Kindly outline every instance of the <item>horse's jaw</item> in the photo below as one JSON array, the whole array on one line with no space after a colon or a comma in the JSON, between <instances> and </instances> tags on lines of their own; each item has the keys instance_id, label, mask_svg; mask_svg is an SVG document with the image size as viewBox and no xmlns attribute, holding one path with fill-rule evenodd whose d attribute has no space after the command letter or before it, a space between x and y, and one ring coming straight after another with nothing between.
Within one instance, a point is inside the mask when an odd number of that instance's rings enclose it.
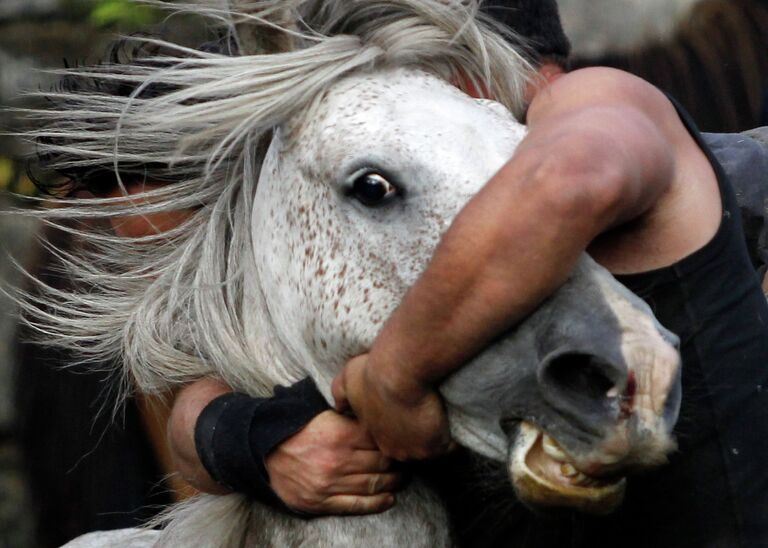
<instances>
[{"instance_id":1,"label":"horse's jaw","mask_svg":"<svg viewBox=\"0 0 768 548\"><path fill-rule=\"evenodd\" d=\"M539 509L554 508L568 508L592 514L604 515L613 512L623 501L626 485L625 477L618 477L607 480L590 477L576 470L554 440L531 423L521 422L508 434L503 431L498 422L473 416L457 407L449 405L448 412L451 434L457 443L493 461L504 463L509 478L519 498L524 502Z\"/></svg>"},{"instance_id":2,"label":"horse's jaw","mask_svg":"<svg viewBox=\"0 0 768 548\"><path fill-rule=\"evenodd\" d=\"M509 450L508 473L516 492L521 499L540 508L568 508L588 513L602 515L611 513L622 503L626 487L626 479L622 476L605 479L588 476L574 467L567 456L553 439L530 423L523 422L519 426Z\"/></svg>"},{"instance_id":3,"label":"horse's jaw","mask_svg":"<svg viewBox=\"0 0 768 548\"><path fill-rule=\"evenodd\" d=\"M448 406L452 432L457 442L491 459L504 463L520 500L536 508L569 508L597 514L611 513L622 501L625 485L623 477L637 469L662 464L674 446L671 431L679 409L680 363L673 336L656 323L645 304L617 283L608 273L585 256L568 283L514 330L501 337L464 368L447 379L440 388ZM570 309L572 316L564 317L564 309Z\"/></svg>"}]
</instances>

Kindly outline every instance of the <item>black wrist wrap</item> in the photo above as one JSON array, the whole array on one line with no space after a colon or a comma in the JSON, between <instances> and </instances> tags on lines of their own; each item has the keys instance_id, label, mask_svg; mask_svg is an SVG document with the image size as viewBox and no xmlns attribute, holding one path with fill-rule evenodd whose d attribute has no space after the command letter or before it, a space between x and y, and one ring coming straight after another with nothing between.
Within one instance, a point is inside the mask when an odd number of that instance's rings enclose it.
<instances>
[{"instance_id":1,"label":"black wrist wrap","mask_svg":"<svg viewBox=\"0 0 768 548\"><path fill-rule=\"evenodd\" d=\"M282 509L286 508L271 489L265 459L270 452L282 442L302 429L316 416L330 408L311 379L306 379L287 388L280 386L276 387L273 398L254 398L241 393L231 393L223 395L209 403L198 418L195 428L195 445L202 463L213 479L232 490L249 495L260 501Z\"/></svg>"}]
</instances>

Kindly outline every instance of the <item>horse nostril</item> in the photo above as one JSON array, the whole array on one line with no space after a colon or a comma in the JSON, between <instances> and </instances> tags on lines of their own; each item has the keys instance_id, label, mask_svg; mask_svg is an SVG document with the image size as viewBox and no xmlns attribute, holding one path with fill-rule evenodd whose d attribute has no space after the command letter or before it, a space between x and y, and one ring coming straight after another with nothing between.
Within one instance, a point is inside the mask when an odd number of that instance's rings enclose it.
<instances>
[{"instance_id":1,"label":"horse nostril","mask_svg":"<svg viewBox=\"0 0 768 548\"><path fill-rule=\"evenodd\" d=\"M585 412L602 408L607 404L610 391L617 385L615 378L618 372L616 367L592 355L581 353L566 353L555 357L545 364L541 374L541 385L545 392L550 392L555 401L568 402Z\"/></svg>"}]
</instances>

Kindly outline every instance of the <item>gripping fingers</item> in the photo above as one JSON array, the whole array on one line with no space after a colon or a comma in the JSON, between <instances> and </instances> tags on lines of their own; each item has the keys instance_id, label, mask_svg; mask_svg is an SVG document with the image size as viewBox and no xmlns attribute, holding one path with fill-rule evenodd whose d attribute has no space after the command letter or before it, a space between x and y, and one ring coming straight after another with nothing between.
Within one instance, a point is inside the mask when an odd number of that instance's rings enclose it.
<instances>
[{"instance_id":1,"label":"gripping fingers","mask_svg":"<svg viewBox=\"0 0 768 548\"><path fill-rule=\"evenodd\" d=\"M389 471L393 465L393 461L378 451L372 451L360 450L354 452L343 465L342 469L344 473L348 475L370 473L380 473Z\"/></svg>"},{"instance_id":2,"label":"gripping fingers","mask_svg":"<svg viewBox=\"0 0 768 548\"><path fill-rule=\"evenodd\" d=\"M330 491L332 495L350 495L363 496L376 495L395 492L400 486L402 482L402 475L394 473L385 473L383 474L358 474L345 477L341 479L334 485Z\"/></svg>"},{"instance_id":3,"label":"gripping fingers","mask_svg":"<svg viewBox=\"0 0 768 548\"><path fill-rule=\"evenodd\" d=\"M378 495L368 496L342 495L332 496L326 499L322 505L322 509L323 513L343 515L359 515L379 513L387 510L393 506L395 502L395 497L390 493L383 493Z\"/></svg>"}]
</instances>

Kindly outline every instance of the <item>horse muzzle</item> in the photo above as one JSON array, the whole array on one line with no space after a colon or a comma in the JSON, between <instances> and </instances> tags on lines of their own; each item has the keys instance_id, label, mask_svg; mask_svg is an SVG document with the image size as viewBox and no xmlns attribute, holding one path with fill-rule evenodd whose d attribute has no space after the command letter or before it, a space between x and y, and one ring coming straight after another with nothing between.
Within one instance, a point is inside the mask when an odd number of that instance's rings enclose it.
<instances>
[{"instance_id":1,"label":"horse muzzle","mask_svg":"<svg viewBox=\"0 0 768 548\"><path fill-rule=\"evenodd\" d=\"M635 470L663 464L675 445L672 434L680 406L680 360L677 337L658 323L648 305L585 255L567 282L522 323L499 339L440 387L453 413L452 430L459 441L487 457L506 461L512 482L521 501L535 507L567 507L593 513L609 513L622 501L626 476Z\"/></svg>"},{"instance_id":2,"label":"horse muzzle","mask_svg":"<svg viewBox=\"0 0 768 548\"><path fill-rule=\"evenodd\" d=\"M675 346L657 343L652 351L642 345L629 352L630 359L628 364L615 365L604 359L581 352L554 353L546 358L539 371L540 390L556 415L565 420L550 422L550 428L521 420L506 430L510 440L508 471L518 496L524 503L537 508L568 508L594 514L609 514L622 503L626 487L626 474L665 463L668 454L676 447L672 434L680 407L680 361Z\"/></svg>"}]
</instances>

